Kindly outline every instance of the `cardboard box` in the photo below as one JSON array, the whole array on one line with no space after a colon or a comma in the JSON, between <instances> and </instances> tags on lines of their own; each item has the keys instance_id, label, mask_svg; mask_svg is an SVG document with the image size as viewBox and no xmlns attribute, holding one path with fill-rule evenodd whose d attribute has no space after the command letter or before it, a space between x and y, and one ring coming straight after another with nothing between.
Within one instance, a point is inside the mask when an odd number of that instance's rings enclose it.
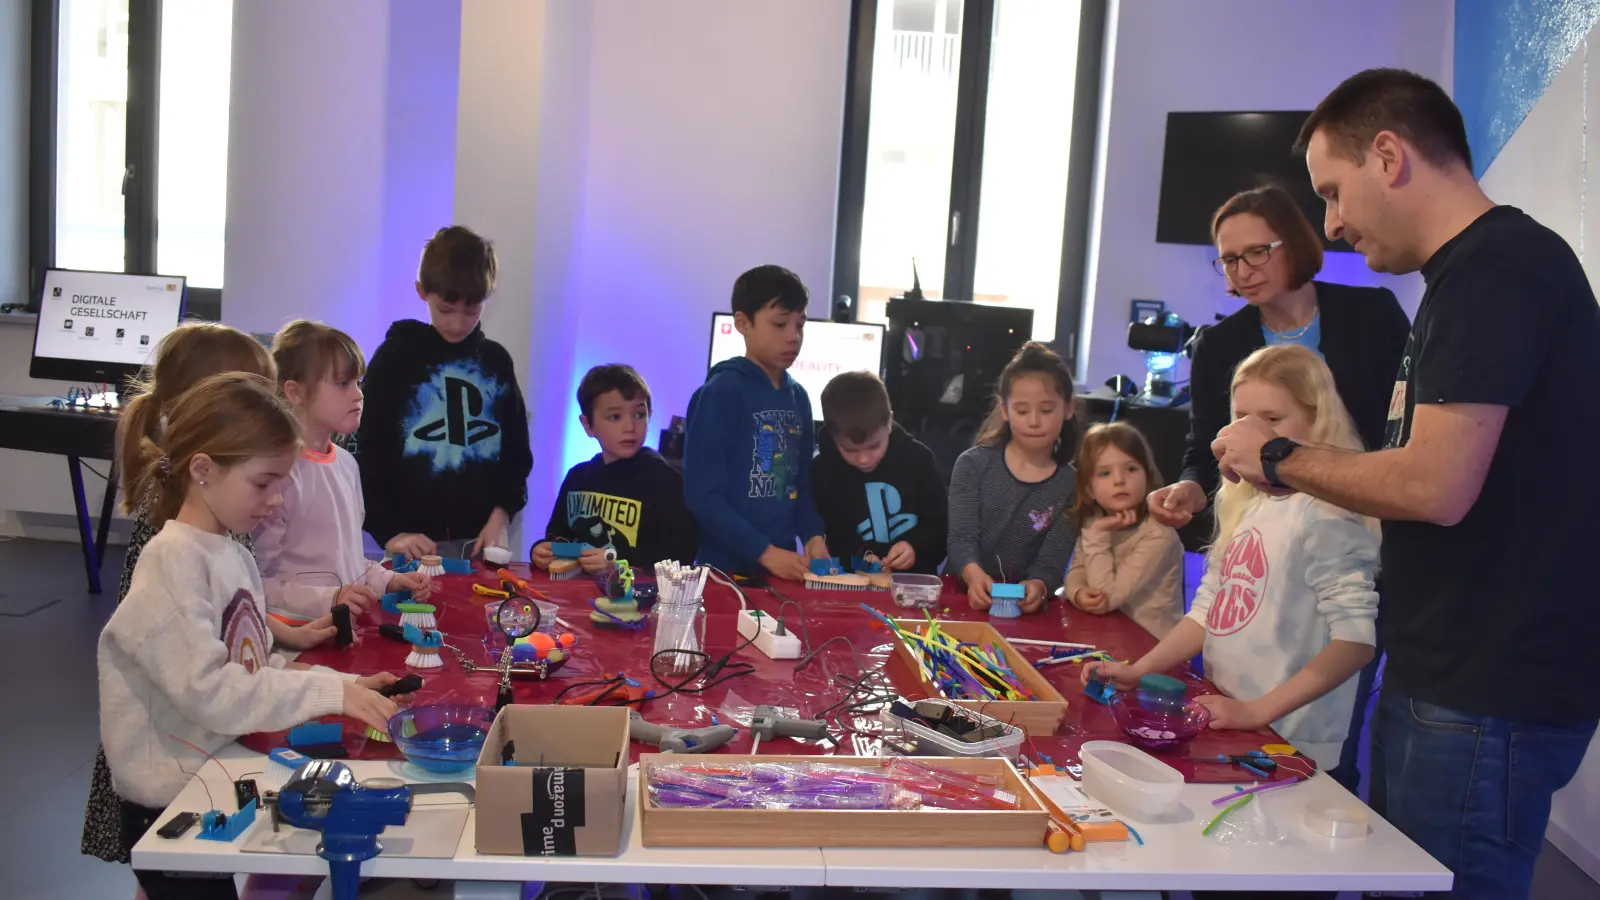
<instances>
[{"instance_id":1,"label":"cardboard box","mask_svg":"<svg viewBox=\"0 0 1600 900\"><path fill-rule=\"evenodd\" d=\"M476 779L475 847L479 853L533 856L617 856L621 851L629 754L628 709L617 707L511 705L499 712L479 757ZM502 747L514 740L516 766L501 765Z\"/></svg>"},{"instance_id":2,"label":"cardboard box","mask_svg":"<svg viewBox=\"0 0 1600 900\"><path fill-rule=\"evenodd\" d=\"M1036 735L1053 734L1068 710L1068 700L1026 660L999 632L986 622L940 621L938 629L959 641L976 643L983 647L998 644L1016 677L1039 699L1031 701L991 701L951 700L960 706L1005 721ZM926 676L925 672L902 640L895 638L895 651L919 681L929 696L948 700ZM925 633L927 620L897 619L897 624L904 630L918 634Z\"/></svg>"},{"instance_id":3,"label":"cardboard box","mask_svg":"<svg viewBox=\"0 0 1600 900\"><path fill-rule=\"evenodd\" d=\"M718 754L702 757L650 753L640 758L638 796L643 846L655 847L1039 847L1044 839L1050 814L1007 759L916 757L917 763L968 772L1001 776L1003 789L1018 796L1018 807L1013 810L804 810L656 808L649 800L649 770L656 765L767 763L795 762L878 768L885 762L877 757L839 757Z\"/></svg>"}]
</instances>

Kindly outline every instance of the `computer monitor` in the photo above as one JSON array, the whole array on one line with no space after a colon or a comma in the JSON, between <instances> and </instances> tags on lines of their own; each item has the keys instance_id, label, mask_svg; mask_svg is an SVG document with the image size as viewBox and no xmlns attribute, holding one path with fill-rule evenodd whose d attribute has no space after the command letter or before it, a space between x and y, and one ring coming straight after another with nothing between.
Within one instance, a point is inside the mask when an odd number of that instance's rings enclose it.
<instances>
[{"instance_id":1,"label":"computer monitor","mask_svg":"<svg viewBox=\"0 0 1600 900\"><path fill-rule=\"evenodd\" d=\"M788 373L807 390L812 405L814 420L822 421L821 392L834 375L849 371L868 371L881 376L885 326L875 324L839 323L822 320L806 322L802 350ZM734 316L728 313L713 314L708 368L727 359L743 356L745 352L744 340L734 327Z\"/></svg>"},{"instance_id":2,"label":"computer monitor","mask_svg":"<svg viewBox=\"0 0 1600 900\"><path fill-rule=\"evenodd\" d=\"M105 381L120 391L124 383L138 374L162 339L178 325L183 314L186 283L182 276L159 276L52 269L46 272L30 368L30 377L92 383Z\"/></svg>"}]
</instances>

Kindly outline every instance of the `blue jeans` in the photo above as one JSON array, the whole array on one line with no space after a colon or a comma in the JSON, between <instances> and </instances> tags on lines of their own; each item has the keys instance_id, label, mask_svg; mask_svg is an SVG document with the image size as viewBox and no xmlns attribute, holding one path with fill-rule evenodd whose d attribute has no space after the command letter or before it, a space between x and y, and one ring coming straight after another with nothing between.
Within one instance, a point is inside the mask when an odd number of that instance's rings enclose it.
<instances>
[{"instance_id":1,"label":"blue jeans","mask_svg":"<svg viewBox=\"0 0 1600 900\"><path fill-rule=\"evenodd\" d=\"M1573 726L1551 725L1463 713L1407 697L1386 686L1382 689L1373 729L1371 806L1456 875L1450 897L1513 900L1528 897L1535 863L1542 846L1551 807L1551 796L1573 777L1597 728L1594 720Z\"/></svg>"}]
</instances>

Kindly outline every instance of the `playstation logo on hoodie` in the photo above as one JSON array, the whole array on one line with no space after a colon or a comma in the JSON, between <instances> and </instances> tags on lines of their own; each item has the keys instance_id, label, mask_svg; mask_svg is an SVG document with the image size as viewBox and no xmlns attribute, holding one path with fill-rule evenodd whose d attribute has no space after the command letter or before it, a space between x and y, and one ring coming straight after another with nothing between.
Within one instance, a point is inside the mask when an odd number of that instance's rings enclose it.
<instances>
[{"instance_id":1,"label":"playstation logo on hoodie","mask_svg":"<svg viewBox=\"0 0 1600 900\"><path fill-rule=\"evenodd\" d=\"M467 447L499 434L501 428L492 421L476 418L483 413L485 407L483 394L473 383L447 375L444 379L445 415L419 426L412 434L415 439L427 442L444 441L459 447Z\"/></svg>"},{"instance_id":2,"label":"playstation logo on hoodie","mask_svg":"<svg viewBox=\"0 0 1600 900\"><path fill-rule=\"evenodd\" d=\"M493 417L492 406L505 390L501 381L489 375L470 358L437 364L430 376L418 384L406 424L406 454L429 458L435 472L456 470L469 461L495 459L500 451L501 427Z\"/></svg>"}]
</instances>

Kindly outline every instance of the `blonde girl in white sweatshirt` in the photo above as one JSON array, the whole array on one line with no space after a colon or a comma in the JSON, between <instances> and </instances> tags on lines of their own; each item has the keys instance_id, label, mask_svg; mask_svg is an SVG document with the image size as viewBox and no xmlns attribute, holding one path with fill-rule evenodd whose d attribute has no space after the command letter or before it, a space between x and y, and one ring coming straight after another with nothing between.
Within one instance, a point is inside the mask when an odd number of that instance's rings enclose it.
<instances>
[{"instance_id":1,"label":"blonde girl in white sweatshirt","mask_svg":"<svg viewBox=\"0 0 1600 900\"><path fill-rule=\"evenodd\" d=\"M1270 496L1245 483L1224 483L1217 496L1217 537L1208 554L1207 570L1188 615L1149 653L1134 664L1093 664L1084 668L1084 680L1098 672L1126 689L1145 674L1164 672L1203 651L1206 674L1225 694L1197 698L1210 710L1212 729L1256 729L1269 726L1328 771L1336 767L1357 700L1357 674L1374 654L1377 596L1373 582L1379 551L1378 523L1304 494ZM1303 443L1356 451L1363 446L1326 365L1317 354L1295 344L1261 348L1238 366L1232 384L1233 417L1257 416L1272 424L1278 435ZM1339 781L1351 780L1355 773L1329 771Z\"/></svg>"},{"instance_id":2,"label":"blonde girl in white sweatshirt","mask_svg":"<svg viewBox=\"0 0 1600 900\"><path fill-rule=\"evenodd\" d=\"M262 581L251 554L230 537L230 532L247 533L280 503L280 487L299 450L299 424L275 394L274 384L257 375L230 373L206 377L173 403L159 443L142 437L136 489L150 497L149 518L160 530L145 546L127 594L101 634L98 647L101 734L116 793L121 799L121 837L130 848L147 830L209 754L243 734L287 728L324 715L342 713L381 730L398 707L374 690L394 680L392 674L356 679L325 668L288 664L274 652L264 612ZM135 872L150 900L189 894L194 886L158 872Z\"/></svg>"}]
</instances>

